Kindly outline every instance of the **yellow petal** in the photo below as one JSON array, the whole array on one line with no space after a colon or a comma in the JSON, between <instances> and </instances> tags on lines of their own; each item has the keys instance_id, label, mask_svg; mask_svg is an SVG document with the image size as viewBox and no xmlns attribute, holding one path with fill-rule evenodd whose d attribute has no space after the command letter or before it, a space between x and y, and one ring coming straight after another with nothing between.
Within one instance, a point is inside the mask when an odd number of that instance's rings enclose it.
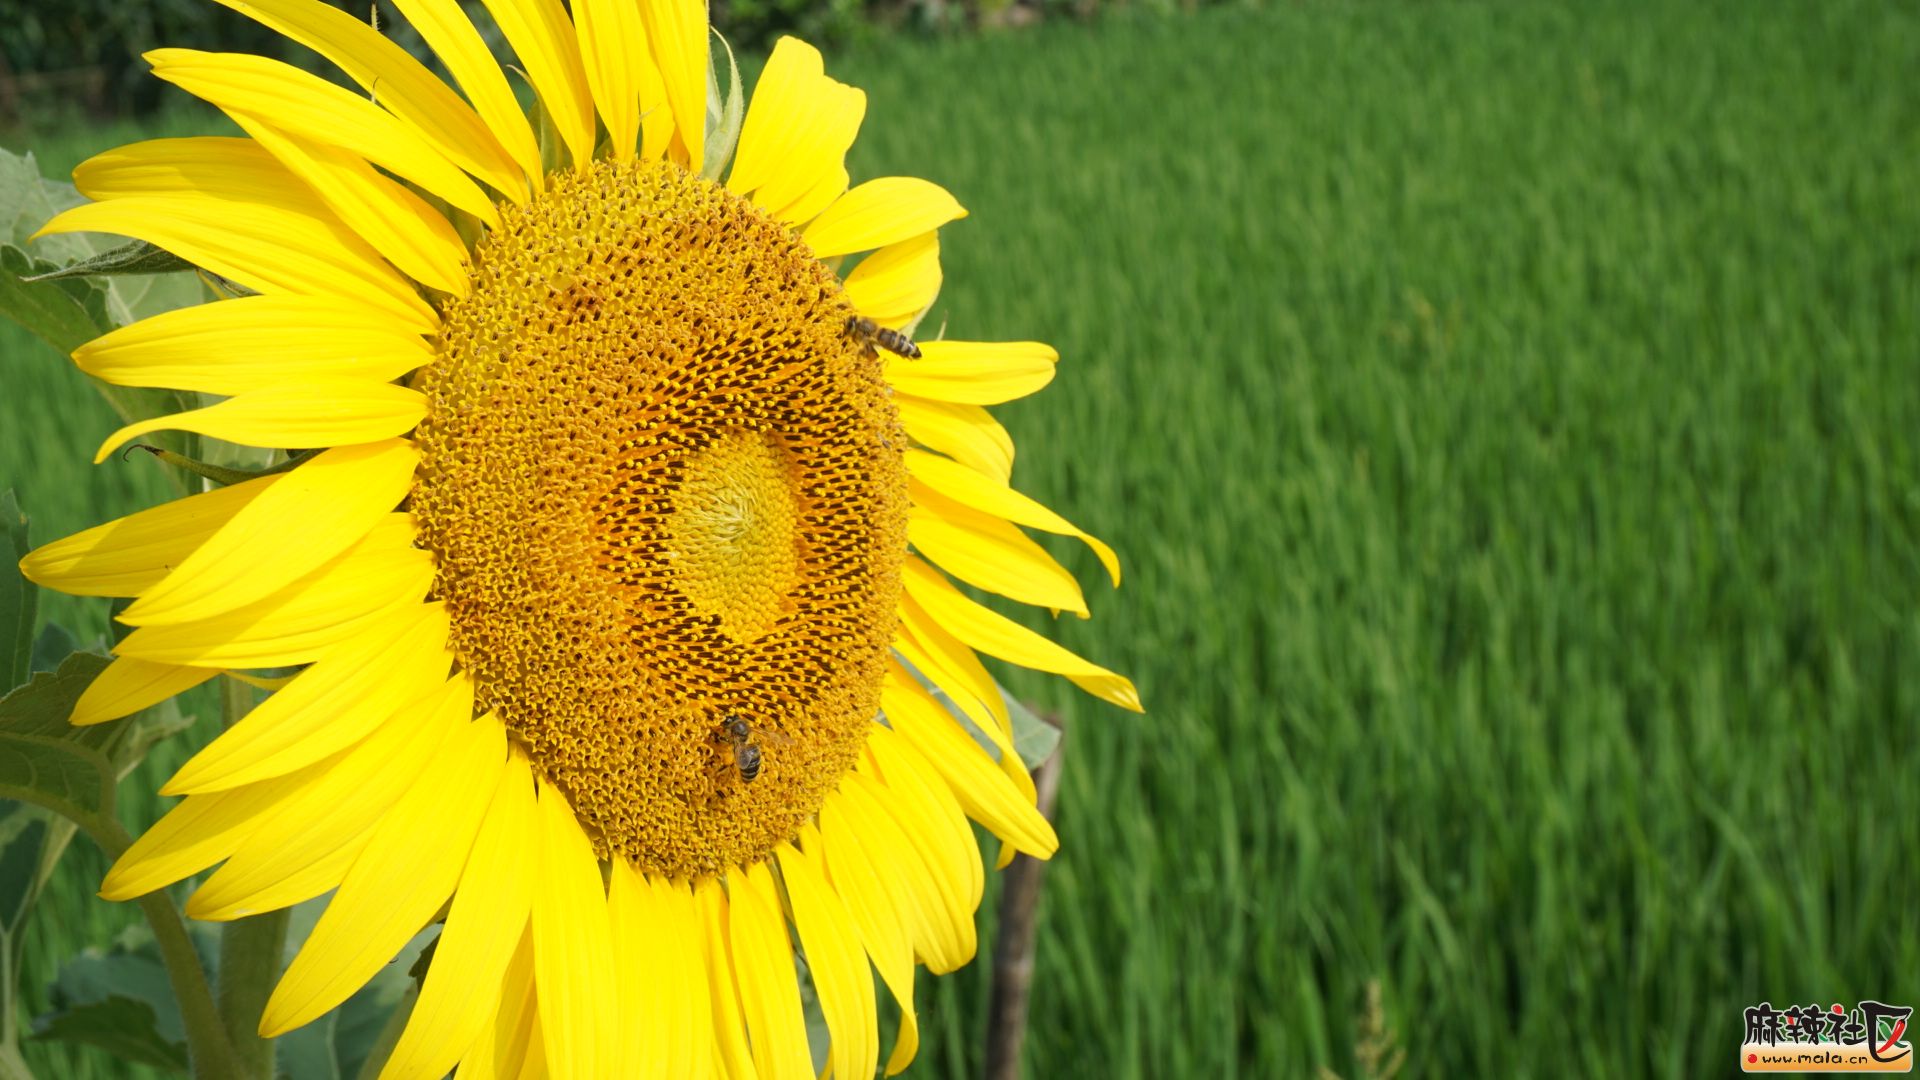
<instances>
[{"instance_id":1,"label":"yellow petal","mask_svg":"<svg viewBox=\"0 0 1920 1080\"><path fill-rule=\"evenodd\" d=\"M118 617L129 625L165 625L207 618L259 600L329 561L363 539L389 515L410 489L420 453L405 439L328 450L295 468L243 508L162 581L146 591ZM407 518L387 522L391 530L406 526Z\"/></svg>"},{"instance_id":2,"label":"yellow petal","mask_svg":"<svg viewBox=\"0 0 1920 1080\"><path fill-rule=\"evenodd\" d=\"M592 98L574 31L559 0L483 0L518 59L571 154L576 167L583 167L593 156L595 127Z\"/></svg>"},{"instance_id":3,"label":"yellow petal","mask_svg":"<svg viewBox=\"0 0 1920 1080\"><path fill-rule=\"evenodd\" d=\"M809 224L801 235L815 255L822 258L879 248L916 237L968 214L944 188L919 178L887 177L868 181L848 191Z\"/></svg>"},{"instance_id":4,"label":"yellow petal","mask_svg":"<svg viewBox=\"0 0 1920 1080\"><path fill-rule=\"evenodd\" d=\"M858 769L844 776L836 796L823 806L820 824L830 843L857 843L873 866L886 869L884 881L908 934L915 954L937 974L956 970L973 957L977 942L971 908L949 874L937 869L932 855L919 846L920 838L905 828L889 805L890 791Z\"/></svg>"},{"instance_id":5,"label":"yellow petal","mask_svg":"<svg viewBox=\"0 0 1920 1080\"><path fill-rule=\"evenodd\" d=\"M664 86L666 102L675 120L675 137L687 153L687 170L697 175L703 169L706 108L706 78L709 65L707 10L705 0L639 0L640 13L645 23L647 41Z\"/></svg>"},{"instance_id":6,"label":"yellow petal","mask_svg":"<svg viewBox=\"0 0 1920 1080\"><path fill-rule=\"evenodd\" d=\"M305 181L341 219L402 272L423 285L459 297L469 292L466 245L446 218L412 190L386 177L358 155L329 144L292 137L242 111L229 114L282 164Z\"/></svg>"},{"instance_id":7,"label":"yellow petal","mask_svg":"<svg viewBox=\"0 0 1920 1080\"><path fill-rule=\"evenodd\" d=\"M845 155L855 141L866 110L865 92L821 76L805 96L798 114L791 118L796 128L787 136L786 155L778 171L753 194L754 202L788 224L801 224L817 217L847 190Z\"/></svg>"},{"instance_id":8,"label":"yellow petal","mask_svg":"<svg viewBox=\"0 0 1920 1080\"><path fill-rule=\"evenodd\" d=\"M781 222L797 227L815 218L846 191L850 183L850 175L843 165L834 165L817 177L813 186L797 194L790 200L770 209L769 213ZM756 194L756 200L766 197L771 205L771 195ZM769 192L770 188L763 188L762 193Z\"/></svg>"},{"instance_id":9,"label":"yellow petal","mask_svg":"<svg viewBox=\"0 0 1920 1080\"><path fill-rule=\"evenodd\" d=\"M878 1062L877 1006L866 957L847 909L815 865L790 845L783 844L776 850L801 943L831 1038L829 1060L833 1076L871 1078Z\"/></svg>"},{"instance_id":10,"label":"yellow petal","mask_svg":"<svg viewBox=\"0 0 1920 1080\"><path fill-rule=\"evenodd\" d=\"M573 14L582 65L591 94L608 131L613 159L624 160L633 157L640 131L642 68L653 64L638 4L631 0L574 0Z\"/></svg>"},{"instance_id":11,"label":"yellow petal","mask_svg":"<svg viewBox=\"0 0 1920 1080\"><path fill-rule=\"evenodd\" d=\"M245 122L252 116L303 142L331 147L371 162L497 228L500 216L487 194L413 126L363 96L282 61L232 52L202 52L188 48L157 48L145 55L157 76Z\"/></svg>"},{"instance_id":12,"label":"yellow petal","mask_svg":"<svg viewBox=\"0 0 1920 1080\"><path fill-rule=\"evenodd\" d=\"M1000 769L1012 781L1020 797L1029 804L1036 802L1037 790L1014 746L1012 721L1001 691L971 649L927 625L931 620L910 598L902 602L903 645L911 638L911 647L897 650L916 670L942 692L970 723L991 742L997 754ZM918 688L921 682L896 659L890 659L888 680Z\"/></svg>"},{"instance_id":13,"label":"yellow petal","mask_svg":"<svg viewBox=\"0 0 1920 1080\"><path fill-rule=\"evenodd\" d=\"M283 775L357 744L384 720L445 682L450 662L445 650L449 622L443 604L406 605L369 624L363 633L333 647L184 764L160 791L171 796L216 791Z\"/></svg>"},{"instance_id":14,"label":"yellow petal","mask_svg":"<svg viewBox=\"0 0 1920 1080\"><path fill-rule=\"evenodd\" d=\"M350 865L352 850L329 881L300 876L331 857L338 860L343 850L363 848L375 827L406 791L418 784L435 752L471 713L472 689L465 677L457 677L388 721L351 749L283 778L241 788L290 786L293 790L259 824L223 867L190 898L185 912L196 919L223 920L275 909L334 888Z\"/></svg>"},{"instance_id":15,"label":"yellow petal","mask_svg":"<svg viewBox=\"0 0 1920 1080\"><path fill-rule=\"evenodd\" d=\"M777 41L759 77L747 109L726 187L737 194L747 195L777 178L793 155L796 136L818 104L820 86L825 81L823 60L817 48L795 38L784 36Z\"/></svg>"},{"instance_id":16,"label":"yellow petal","mask_svg":"<svg viewBox=\"0 0 1920 1080\"><path fill-rule=\"evenodd\" d=\"M419 332L435 329L438 320L405 277L395 270L299 177L252 139L206 137L151 140L114 148L85 161L73 172L76 186L92 199L119 204L134 202L156 214L181 218L214 234L197 238L208 257L230 259L237 271L226 275L252 287L243 273L303 295L336 295L358 299ZM292 287L323 272L348 277L330 290ZM220 266L190 258L185 250L176 252L205 268L227 274ZM231 250L243 241L271 251ZM196 240L193 229L186 229L183 243ZM167 222L153 222L150 229L169 229Z\"/></svg>"},{"instance_id":17,"label":"yellow petal","mask_svg":"<svg viewBox=\"0 0 1920 1080\"><path fill-rule=\"evenodd\" d=\"M937 232L930 232L878 249L861 261L845 279L845 289L849 299L860 313L883 326L899 328L919 317L937 298L942 282Z\"/></svg>"},{"instance_id":18,"label":"yellow petal","mask_svg":"<svg viewBox=\"0 0 1920 1080\"><path fill-rule=\"evenodd\" d=\"M259 827L262 820L300 790L305 777L295 777L291 783L259 784L203 796L192 796L178 803L124 852L108 872L98 893L103 899L117 901L135 898L190 876L232 855Z\"/></svg>"},{"instance_id":19,"label":"yellow petal","mask_svg":"<svg viewBox=\"0 0 1920 1080\"><path fill-rule=\"evenodd\" d=\"M1009 481L1014 458L1014 447L1010 434L981 406L933 401L896 393L893 400L903 426L916 441L1004 484Z\"/></svg>"},{"instance_id":20,"label":"yellow petal","mask_svg":"<svg viewBox=\"0 0 1920 1080\"><path fill-rule=\"evenodd\" d=\"M316 0L218 0L328 58L387 109L406 122L448 160L517 201L525 198L524 180L506 152L478 116L446 84L406 52L360 18Z\"/></svg>"},{"instance_id":21,"label":"yellow petal","mask_svg":"<svg viewBox=\"0 0 1920 1080\"><path fill-rule=\"evenodd\" d=\"M934 570L917 560L908 558L904 578L908 594L936 621L970 648L1028 668L1060 674L1093 695L1132 711L1143 711L1138 694L1130 680L1087 661L1047 639L964 596Z\"/></svg>"},{"instance_id":22,"label":"yellow petal","mask_svg":"<svg viewBox=\"0 0 1920 1080\"><path fill-rule=\"evenodd\" d=\"M637 64L637 70L640 80L641 124L641 160L650 162L660 160L672 145L675 127L672 111L667 102L664 79L655 63Z\"/></svg>"},{"instance_id":23,"label":"yellow petal","mask_svg":"<svg viewBox=\"0 0 1920 1080\"><path fill-rule=\"evenodd\" d=\"M731 1080L755 1080L757 1073L748 1043L729 931L731 906L726 892L716 878L699 881L694 888L695 906L703 929L699 939L703 947L711 1005L716 1073Z\"/></svg>"},{"instance_id":24,"label":"yellow petal","mask_svg":"<svg viewBox=\"0 0 1920 1080\"><path fill-rule=\"evenodd\" d=\"M340 1004L369 980L445 904L462 872L507 755L506 729L489 715L470 722L455 716L444 746L376 826L369 841L272 994L260 1022L260 1034L270 1038L307 1023Z\"/></svg>"},{"instance_id":25,"label":"yellow petal","mask_svg":"<svg viewBox=\"0 0 1920 1080\"><path fill-rule=\"evenodd\" d=\"M531 182L539 183L543 174L537 143L527 118L500 67L476 28L455 0L394 0L396 6L448 69L493 134ZM516 188L514 201L524 201L524 191Z\"/></svg>"},{"instance_id":26,"label":"yellow petal","mask_svg":"<svg viewBox=\"0 0 1920 1080\"><path fill-rule=\"evenodd\" d=\"M365 307L327 297L257 295L201 304L156 315L111 332L74 350L74 361L83 371L112 384L165 387L228 395L319 378L387 382L433 360L432 347L405 326L377 319Z\"/></svg>"},{"instance_id":27,"label":"yellow petal","mask_svg":"<svg viewBox=\"0 0 1920 1080\"><path fill-rule=\"evenodd\" d=\"M913 957L906 921L912 908L898 899L886 885L856 831L850 834L845 827L846 818L835 795L830 795L820 814L821 827L803 826L802 842L809 851L818 845L827 865L832 885L840 896L863 947L901 1011L901 1024L885 1070L890 1077L905 1069L917 1052L919 1037L913 997ZM831 835L827 822L833 822Z\"/></svg>"},{"instance_id":28,"label":"yellow petal","mask_svg":"<svg viewBox=\"0 0 1920 1080\"><path fill-rule=\"evenodd\" d=\"M92 596L137 596L158 583L245 507L286 476L276 474L165 503L42 546L20 561L21 574L39 585L75 595Z\"/></svg>"},{"instance_id":29,"label":"yellow petal","mask_svg":"<svg viewBox=\"0 0 1920 1080\"><path fill-rule=\"evenodd\" d=\"M130 440L159 430L184 430L243 445L267 448L344 446L386 440L410 431L426 414L426 401L422 394L403 386L357 380L313 379L305 382L251 391L204 408L154 418L127 425L109 437L95 456L96 465Z\"/></svg>"},{"instance_id":30,"label":"yellow petal","mask_svg":"<svg viewBox=\"0 0 1920 1080\"><path fill-rule=\"evenodd\" d=\"M771 872L763 861L729 875L728 935L743 1014L749 1031L756 1073L771 1080L809 1080L813 1075L791 946Z\"/></svg>"},{"instance_id":31,"label":"yellow petal","mask_svg":"<svg viewBox=\"0 0 1920 1080\"><path fill-rule=\"evenodd\" d=\"M1024 796L978 743L954 721L950 714L910 677L888 679L882 688L882 706L891 727L920 752L922 759L937 771L970 817L1019 850L1039 858L1049 858L1059 845L1053 827L1035 807L1031 796Z\"/></svg>"},{"instance_id":32,"label":"yellow petal","mask_svg":"<svg viewBox=\"0 0 1920 1080\"><path fill-rule=\"evenodd\" d=\"M75 703L68 722L74 726L87 726L127 716L164 701L207 680L219 672L213 669L182 667L121 657L114 660L86 688Z\"/></svg>"},{"instance_id":33,"label":"yellow petal","mask_svg":"<svg viewBox=\"0 0 1920 1080\"><path fill-rule=\"evenodd\" d=\"M966 899L969 923L982 898L985 878L978 846L959 801L931 767L898 733L881 725L869 734L868 748L889 793L889 807L911 836L916 836L931 865L948 876Z\"/></svg>"},{"instance_id":34,"label":"yellow petal","mask_svg":"<svg viewBox=\"0 0 1920 1080\"><path fill-rule=\"evenodd\" d=\"M426 979L404 1031L382 1071L381 1080L443 1076L486 1031L497 1007L515 947L528 930L538 833L534 783L527 760L516 754L507 761L493 790L486 794L490 802L459 882Z\"/></svg>"},{"instance_id":35,"label":"yellow petal","mask_svg":"<svg viewBox=\"0 0 1920 1080\"><path fill-rule=\"evenodd\" d=\"M336 559L257 602L201 622L137 628L115 647L119 654L160 662L206 667L249 669L312 663L330 646L363 632L388 609L420 601L434 576L431 555L411 546L411 533L382 527Z\"/></svg>"},{"instance_id":36,"label":"yellow petal","mask_svg":"<svg viewBox=\"0 0 1920 1080\"><path fill-rule=\"evenodd\" d=\"M612 938L599 866L589 842L564 795L548 784L539 794L540 870L534 885L532 911L539 1018L549 1070L558 1077L592 1077L612 1075L609 1069L615 1026L620 1023L616 986L611 958Z\"/></svg>"},{"instance_id":37,"label":"yellow petal","mask_svg":"<svg viewBox=\"0 0 1920 1080\"><path fill-rule=\"evenodd\" d=\"M907 535L915 550L958 579L1022 603L1058 610L1070 610L1086 618L1088 610L1076 580L1045 551L1008 522L945 498L918 484L909 484L914 496Z\"/></svg>"},{"instance_id":38,"label":"yellow petal","mask_svg":"<svg viewBox=\"0 0 1920 1080\"><path fill-rule=\"evenodd\" d=\"M1012 723L1002 693L973 650L948 633L910 597L903 598L900 606L901 628L895 651L950 698L955 707L1003 750L1002 764L1019 760L1011 753ZM1022 767L1014 778L1025 793L1032 794L1031 782Z\"/></svg>"},{"instance_id":39,"label":"yellow petal","mask_svg":"<svg viewBox=\"0 0 1920 1080\"><path fill-rule=\"evenodd\" d=\"M532 932L530 922L518 939L506 973L498 989L498 1004L480 1036L464 1055L456 1075L459 1080L520 1080L525 1075L530 1053L537 1056L537 1071L544 1072L544 1047L537 1043L537 1005L534 986ZM483 992L492 991L492 987L482 987Z\"/></svg>"},{"instance_id":40,"label":"yellow petal","mask_svg":"<svg viewBox=\"0 0 1920 1080\"><path fill-rule=\"evenodd\" d=\"M1121 570L1117 556L1110 547L1077 527L1036 501L962 464L925 452L909 449L906 453L906 461L913 481L965 506L1025 526L1056 534L1077 537L1089 546L1107 569L1115 587L1121 583Z\"/></svg>"},{"instance_id":41,"label":"yellow petal","mask_svg":"<svg viewBox=\"0 0 1920 1080\"><path fill-rule=\"evenodd\" d=\"M437 330L438 316L415 292L412 285L316 199L313 203L325 216L315 217L261 201L243 202L207 195L117 198L111 201L81 204L60 213L42 227L35 237L76 232L110 233L147 241L254 291L274 295L335 296L353 300L421 333Z\"/></svg>"},{"instance_id":42,"label":"yellow petal","mask_svg":"<svg viewBox=\"0 0 1920 1080\"><path fill-rule=\"evenodd\" d=\"M1048 346L1034 342L975 343L937 340L917 342L924 356L918 361L889 356L886 369L887 382L896 392L946 402L979 405L998 404L1032 394L1053 380L1058 355Z\"/></svg>"},{"instance_id":43,"label":"yellow petal","mask_svg":"<svg viewBox=\"0 0 1920 1080\"><path fill-rule=\"evenodd\" d=\"M612 864L608 900L626 1039L621 1076L679 1078L711 1073L712 1018L705 966L697 945L700 931L691 893L685 885L648 877L621 858Z\"/></svg>"}]
</instances>

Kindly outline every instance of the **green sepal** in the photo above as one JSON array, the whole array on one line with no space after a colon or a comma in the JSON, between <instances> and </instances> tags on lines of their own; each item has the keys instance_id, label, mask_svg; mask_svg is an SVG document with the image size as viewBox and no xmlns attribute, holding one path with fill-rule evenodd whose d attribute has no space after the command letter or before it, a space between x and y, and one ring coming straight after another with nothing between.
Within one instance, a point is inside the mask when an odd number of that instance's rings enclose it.
<instances>
[{"instance_id":1,"label":"green sepal","mask_svg":"<svg viewBox=\"0 0 1920 1080\"><path fill-rule=\"evenodd\" d=\"M287 471L315 456L320 451L314 450L300 451L273 465L260 469L251 470L226 467L191 458L165 448L144 444L132 444L123 453L134 450L145 451L165 464L223 487Z\"/></svg>"},{"instance_id":2,"label":"green sepal","mask_svg":"<svg viewBox=\"0 0 1920 1080\"><path fill-rule=\"evenodd\" d=\"M55 270L24 278L25 283L33 284L79 277L158 274L199 270L196 266L181 257L145 241L136 240L127 244Z\"/></svg>"},{"instance_id":3,"label":"green sepal","mask_svg":"<svg viewBox=\"0 0 1920 1080\"><path fill-rule=\"evenodd\" d=\"M707 70L707 123L705 159L702 171L703 177L717 183L732 157L743 125L746 104L738 64L730 45L718 30L711 30L726 53L730 76L730 89L723 98L718 87L716 67L711 58Z\"/></svg>"},{"instance_id":4,"label":"green sepal","mask_svg":"<svg viewBox=\"0 0 1920 1080\"><path fill-rule=\"evenodd\" d=\"M1018 698L996 684L1006 704L1012 724L1014 749L1029 770L1036 769L1053 755L1061 740L1062 732L1058 726L1043 719Z\"/></svg>"}]
</instances>

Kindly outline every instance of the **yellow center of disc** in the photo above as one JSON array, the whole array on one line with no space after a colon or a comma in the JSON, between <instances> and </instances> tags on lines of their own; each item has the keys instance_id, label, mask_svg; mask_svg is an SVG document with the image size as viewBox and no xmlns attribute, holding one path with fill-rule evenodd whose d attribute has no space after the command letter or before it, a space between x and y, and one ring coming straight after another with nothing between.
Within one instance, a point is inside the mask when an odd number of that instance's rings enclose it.
<instances>
[{"instance_id":1,"label":"yellow center of disc","mask_svg":"<svg viewBox=\"0 0 1920 1080\"><path fill-rule=\"evenodd\" d=\"M756 638L775 625L798 572L797 521L799 502L791 486L791 465L778 439L744 430L722 432L687 461L667 532L680 543L670 556L680 590L701 615L711 617L739 636Z\"/></svg>"},{"instance_id":2,"label":"yellow center of disc","mask_svg":"<svg viewBox=\"0 0 1920 1080\"><path fill-rule=\"evenodd\" d=\"M672 164L601 164L553 178L547 194L514 209L476 251L470 295L446 303L440 357L415 380L431 404L416 438L424 455L411 510L439 568L434 596L448 605L455 659L475 680L479 704L505 722L544 778L566 792L603 858L621 854L649 873L686 878L764 858L816 810L864 745L897 621L908 497L899 430L877 358L843 333L850 307L837 281L786 228L742 200ZM745 720L761 769L749 782L733 719Z\"/></svg>"}]
</instances>

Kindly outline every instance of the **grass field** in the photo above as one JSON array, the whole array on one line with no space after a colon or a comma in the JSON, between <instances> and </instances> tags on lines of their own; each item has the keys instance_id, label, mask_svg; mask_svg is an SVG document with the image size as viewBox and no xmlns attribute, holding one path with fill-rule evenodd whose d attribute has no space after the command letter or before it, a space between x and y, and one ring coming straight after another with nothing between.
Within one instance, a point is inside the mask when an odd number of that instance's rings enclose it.
<instances>
[{"instance_id":1,"label":"grass field","mask_svg":"<svg viewBox=\"0 0 1920 1080\"><path fill-rule=\"evenodd\" d=\"M1069 723L1059 856L1047 876L1027 1062L1032 1077L1350 1076L1363 986L1378 979L1411 1076L1700 1076L1732 1072L1745 1004L1915 999L1920 885L1920 408L1920 10L1854 0L1643 4L1307 3L868 49L829 62L872 96L855 176L908 172L942 180L974 213L945 236L949 333L1048 339L1064 358L1049 392L1001 411L1021 447L1016 482L1121 548L1129 579L1059 637L1138 680L1150 711L1136 719L1034 678L1011 685ZM146 464L83 465L111 419L76 376L16 335L0 337L7 391L0 467L49 537L161 492ZM923 1076L978 1076L988 972L983 964L922 988ZM39 963L130 912L84 902L100 860L77 851L35 948ZM42 139L47 163L64 168L127 131ZM150 819L158 802L129 790L130 814ZM1094 581L1092 559L1063 546L1060 554Z\"/></svg>"}]
</instances>

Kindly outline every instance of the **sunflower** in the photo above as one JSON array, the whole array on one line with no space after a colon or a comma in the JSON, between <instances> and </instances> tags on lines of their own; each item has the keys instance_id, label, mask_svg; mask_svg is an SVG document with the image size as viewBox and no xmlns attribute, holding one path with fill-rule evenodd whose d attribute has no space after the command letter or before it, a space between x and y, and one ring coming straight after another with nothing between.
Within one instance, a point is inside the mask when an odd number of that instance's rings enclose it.
<instances>
[{"instance_id":1,"label":"sunflower","mask_svg":"<svg viewBox=\"0 0 1920 1080\"><path fill-rule=\"evenodd\" d=\"M984 409L1045 386L1058 357L1044 344L925 340L918 351L872 330L911 328L940 286L938 229L966 215L951 194L926 180L885 176L852 186L843 161L864 116L864 94L825 75L819 52L791 38L776 44L742 119L715 90L704 4L682 0L487 0L533 94L529 113L456 0L394 0L463 93L363 22L316 0L222 0L336 64L364 95L270 58L167 48L148 54L157 75L227 112L246 137L159 139L100 154L74 173L88 198L41 231L118 233L165 248L231 285L230 296L119 328L76 351L78 366L108 383L195 391L221 400L114 432L100 455L158 428L289 452L288 467L143 511L43 547L22 563L30 579L75 594L135 598L119 617L132 628L73 713L77 725L125 716L224 672L298 671L179 770L162 792L184 797L110 868L101 895L132 898L219 866L190 896L189 915L227 921L333 892L324 914L276 987L259 1027L275 1036L337 1007L427 925L443 920L429 970L384 1076L813 1076L798 974L818 993L834 1076L870 1076L880 1061L874 970L904 1016L885 1068L897 1073L915 1054L914 967L946 972L971 959L984 873L969 818L1002 840L1001 859L1056 850L983 655L1066 677L1100 698L1137 710L1132 684L974 601L949 578L1028 604L1087 615L1082 590L1021 527L1082 539L1120 581L1110 549L1010 486L1012 440Z\"/></svg>"}]
</instances>

